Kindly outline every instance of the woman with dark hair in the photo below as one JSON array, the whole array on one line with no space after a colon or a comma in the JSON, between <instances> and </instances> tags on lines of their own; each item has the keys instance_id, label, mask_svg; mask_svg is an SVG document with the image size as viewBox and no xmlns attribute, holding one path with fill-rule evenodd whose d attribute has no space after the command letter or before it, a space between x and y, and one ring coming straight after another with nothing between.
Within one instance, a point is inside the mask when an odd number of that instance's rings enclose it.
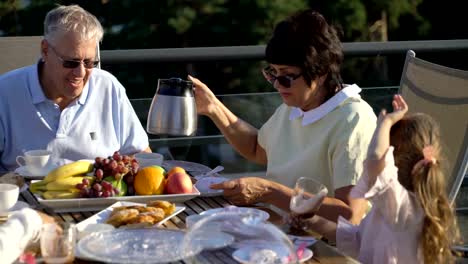
<instances>
[{"instance_id":1,"label":"woman with dark hair","mask_svg":"<svg viewBox=\"0 0 468 264\"><path fill-rule=\"evenodd\" d=\"M361 174L369 142L376 125L376 118L371 107L358 96L361 90L357 85L343 85L340 75L340 68L343 58L341 43L335 29L329 25L321 14L311 10L306 10L293 15L276 25L273 35L269 41L266 50L266 60L270 65L262 71L265 77L281 95L283 102L265 124L258 130L237 117L220 102L208 87L197 79L189 76L194 84L198 113L210 117L229 142L241 155L250 160L267 165L266 177L245 177L210 186L214 189L223 189L226 197L236 204L243 205L258 203L267 203L288 211L295 181L300 177L310 177L326 185L329 190L329 194L317 214L335 222L340 215L358 224L367 210L367 202L363 199L351 199L349 193Z\"/></svg>"}]
</instances>

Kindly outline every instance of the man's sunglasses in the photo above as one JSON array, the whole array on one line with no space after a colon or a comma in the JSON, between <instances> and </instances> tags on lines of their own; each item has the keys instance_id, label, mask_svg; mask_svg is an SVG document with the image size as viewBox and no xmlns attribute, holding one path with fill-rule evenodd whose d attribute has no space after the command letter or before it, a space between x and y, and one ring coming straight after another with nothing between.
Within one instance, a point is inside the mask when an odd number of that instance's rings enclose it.
<instances>
[{"instance_id":1,"label":"man's sunglasses","mask_svg":"<svg viewBox=\"0 0 468 264\"><path fill-rule=\"evenodd\" d=\"M56 50L53 46L49 44L49 46L57 56L62 63L62 65L64 68L73 69L83 64L85 68L90 69L97 67L99 64L99 60L94 60L96 61L90 60L82 60L84 61L78 60L67 60L63 58L62 57Z\"/></svg>"},{"instance_id":2,"label":"man's sunglasses","mask_svg":"<svg viewBox=\"0 0 468 264\"><path fill-rule=\"evenodd\" d=\"M276 76L273 73L273 69L269 66L262 70L263 75L267 81L271 83L273 85L276 80L280 83L279 84L286 88L290 88L293 81L302 76L302 72L296 75L290 75L292 74Z\"/></svg>"}]
</instances>

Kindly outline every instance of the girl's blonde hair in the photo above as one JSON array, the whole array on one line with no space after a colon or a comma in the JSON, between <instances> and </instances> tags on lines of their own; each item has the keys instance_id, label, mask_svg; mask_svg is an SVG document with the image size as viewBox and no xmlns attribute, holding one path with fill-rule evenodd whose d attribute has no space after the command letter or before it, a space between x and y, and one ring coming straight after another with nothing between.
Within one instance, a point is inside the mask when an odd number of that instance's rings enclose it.
<instances>
[{"instance_id":1,"label":"girl's blonde hair","mask_svg":"<svg viewBox=\"0 0 468 264\"><path fill-rule=\"evenodd\" d=\"M420 203L425 213L423 227L420 239L420 245L423 252L425 263L449 263L454 262L454 256L452 255L451 246L455 243L459 241L459 233L454 212L447 197L447 190L445 178L443 172L441 157L441 147L439 127L435 120L428 115L419 113L406 116L392 127L390 134L390 141L394 148L395 163L398 168L398 178L400 183L408 190L414 192ZM426 146L432 148L432 156L434 160L430 162L417 162L424 159L423 150Z\"/></svg>"}]
</instances>

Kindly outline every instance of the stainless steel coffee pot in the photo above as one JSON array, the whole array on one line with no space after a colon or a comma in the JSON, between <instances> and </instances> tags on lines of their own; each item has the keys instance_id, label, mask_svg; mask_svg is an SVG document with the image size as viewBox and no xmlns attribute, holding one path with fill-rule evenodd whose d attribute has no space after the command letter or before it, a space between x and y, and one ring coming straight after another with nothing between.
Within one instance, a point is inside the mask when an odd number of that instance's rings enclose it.
<instances>
[{"instance_id":1,"label":"stainless steel coffee pot","mask_svg":"<svg viewBox=\"0 0 468 264\"><path fill-rule=\"evenodd\" d=\"M147 128L147 132L151 134L177 136L189 136L195 134L197 127L197 113L195 100L192 87L193 87L192 81L186 81L179 78L171 78L169 79L159 79L157 89L152 101L148 115Z\"/></svg>"}]
</instances>

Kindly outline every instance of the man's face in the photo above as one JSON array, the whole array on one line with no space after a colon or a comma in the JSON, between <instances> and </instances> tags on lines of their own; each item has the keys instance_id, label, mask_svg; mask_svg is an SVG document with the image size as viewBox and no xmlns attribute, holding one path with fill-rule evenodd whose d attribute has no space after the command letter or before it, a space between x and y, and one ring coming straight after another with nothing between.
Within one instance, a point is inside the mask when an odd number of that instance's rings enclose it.
<instances>
[{"instance_id":1,"label":"man's face","mask_svg":"<svg viewBox=\"0 0 468 264\"><path fill-rule=\"evenodd\" d=\"M95 40L85 41L80 41L77 35L72 33L68 33L58 38L53 43L43 40L41 47L44 61L43 76L46 80L43 83L46 96L53 100L59 98L66 102L70 102L80 96L86 83L88 81L93 68L86 68L91 66L96 59L96 46L97 44Z\"/></svg>"}]
</instances>

